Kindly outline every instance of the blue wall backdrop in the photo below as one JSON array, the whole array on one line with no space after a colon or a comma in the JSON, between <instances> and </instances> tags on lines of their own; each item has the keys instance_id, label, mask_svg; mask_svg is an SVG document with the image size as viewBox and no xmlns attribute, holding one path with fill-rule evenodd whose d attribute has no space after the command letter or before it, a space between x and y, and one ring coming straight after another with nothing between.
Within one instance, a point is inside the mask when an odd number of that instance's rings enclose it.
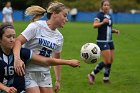
<instances>
[{"instance_id":1,"label":"blue wall backdrop","mask_svg":"<svg viewBox=\"0 0 140 93\"><path fill-rule=\"evenodd\" d=\"M111 13L113 20L113 22L116 23L140 23L140 14L136 14L126 13L113 13L112 15ZM95 17L97 13L95 12L78 12L77 17L77 19L76 20L80 22L93 22L94 18ZM15 10L13 16L14 16L14 20L17 21L29 21L30 19L30 17L26 16L24 13L24 11L19 11ZM2 14L0 10L0 21L2 21ZM68 16L69 22L71 20L71 16L69 14ZM48 19L45 17L43 18L41 19Z\"/></svg>"}]
</instances>

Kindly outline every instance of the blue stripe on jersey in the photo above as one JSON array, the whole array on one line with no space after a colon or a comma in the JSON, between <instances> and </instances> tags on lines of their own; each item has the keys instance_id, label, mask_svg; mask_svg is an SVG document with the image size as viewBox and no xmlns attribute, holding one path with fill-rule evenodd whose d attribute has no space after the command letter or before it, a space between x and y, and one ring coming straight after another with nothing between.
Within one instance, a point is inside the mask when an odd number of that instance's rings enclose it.
<instances>
[{"instance_id":1,"label":"blue stripe on jersey","mask_svg":"<svg viewBox=\"0 0 140 93\"><path fill-rule=\"evenodd\" d=\"M30 50L30 54L29 61L32 57L33 53L34 52Z\"/></svg>"},{"instance_id":2,"label":"blue stripe on jersey","mask_svg":"<svg viewBox=\"0 0 140 93\"><path fill-rule=\"evenodd\" d=\"M0 59L1 60L2 60L1 56Z\"/></svg>"},{"instance_id":3,"label":"blue stripe on jersey","mask_svg":"<svg viewBox=\"0 0 140 93\"><path fill-rule=\"evenodd\" d=\"M13 78L12 77L9 81L8 79L7 86L11 87L10 86L13 84L14 80L14 75Z\"/></svg>"},{"instance_id":4,"label":"blue stripe on jersey","mask_svg":"<svg viewBox=\"0 0 140 93\"><path fill-rule=\"evenodd\" d=\"M106 40L108 41L111 40L111 32L112 34L111 27L109 26L107 26L107 36Z\"/></svg>"},{"instance_id":5,"label":"blue stripe on jersey","mask_svg":"<svg viewBox=\"0 0 140 93\"><path fill-rule=\"evenodd\" d=\"M8 58L9 59L7 55L3 54L2 53L2 57L4 61L4 62L8 64L8 60L9 62Z\"/></svg>"},{"instance_id":6,"label":"blue stripe on jersey","mask_svg":"<svg viewBox=\"0 0 140 93\"><path fill-rule=\"evenodd\" d=\"M13 55L10 55L9 58L9 62L7 63L11 64L13 60Z\"/></svg>"}]
</instances>

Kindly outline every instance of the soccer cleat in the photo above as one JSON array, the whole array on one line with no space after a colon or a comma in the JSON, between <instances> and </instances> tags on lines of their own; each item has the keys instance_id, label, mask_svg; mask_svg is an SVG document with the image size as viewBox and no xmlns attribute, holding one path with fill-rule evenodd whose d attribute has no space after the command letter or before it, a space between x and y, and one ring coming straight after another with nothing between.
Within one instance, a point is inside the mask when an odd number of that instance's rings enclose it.
<instances>
[{"instance_id":1,"label":"soccer cleat","mask_svg":"<svg viewBox=\"0 0 140 93\"><path fill-rule=\"evenodd\" d=\"M110 84L111 82L109 79L108 80L104 80L102 81L106 84Z\"/></svg>"},{"instance_id":2,"label":"soccer cleat","mask_svg":"<svg viewBox=\"0 0 140 93\"><path fill-rule=\"evenodd\" d=\"M90 85L93 85L95 83L95 79L94 75L90 74L88 74L88 80Z\"/></svg>"}]
</instances>

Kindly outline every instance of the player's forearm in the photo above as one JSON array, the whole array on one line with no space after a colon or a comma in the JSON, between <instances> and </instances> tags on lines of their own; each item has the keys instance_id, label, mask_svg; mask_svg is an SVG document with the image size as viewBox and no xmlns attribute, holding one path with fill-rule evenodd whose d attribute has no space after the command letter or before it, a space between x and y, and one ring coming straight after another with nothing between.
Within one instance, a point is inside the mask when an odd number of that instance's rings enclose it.
<instances>
[{"instance_id":1,"label":"player's forearm","mask_svg":"<svg viewBox=\"0 0 140 93\"><path fill-rule=\"evenodd\" d=\"M103 25L105 23L101 22L94 22L93 25L94 28L97 28Z\"/></svg>"},{"instance_id":2,"label":"player's forearm","mask_svg":"<svg viewBox=\"0 0 140 93\"><path fill-rule=\"evenodd\" d=\"M17 41L16 39L15 44L13 49L14 57L15 58L19 59L20 57L20 55L21 43L18 39Z\"/></svg>"},{"instance_id":3,"label":"player's forearm","mask_svg":"<svg viewBox=\"0 0 140 93\"><path fill-rule=\"evenodd\" d=\"M52 66L59 65L70 65L70 64L69 60L60 59L52 58L51 57L50 61L46 61L48 62L48 65L54 65Z\"/></svg>"},{"instance_id":4,"label":"player's forearm","mask_svg":"<svg viewBox=\"0 0 140 93\"><path fill-rule=\"evenodd\" d=\"M59 66L54 66L55 75L56 77L56 81L59 81L60 83L61 77L61 65L57 65ZM60 53L55 53L53 56L53 58L61 59L60 58Z\"/></svg>"},{"instance_id":5,"label":"player's forearm","mask_svg":"<svg viewBox=\"0 0 140 93\"><path fill-rule=\"evenodd\" d=\"M54 58L44 57L40 55L33 53L32 52L32 56L31 60L32 58L32 63L34 63L40 65L54 66L59 65L71 65L71 61L70 63L69 60L60 59Z\"/></svg>"},{"instance_id":6,"label":"player's forearm","mask_svg":"<svg viewBox=\"0 0 140 93\"><path fill-rule=\"evenodd\" d=\"M112 29L112 33L116 33L119 34L120 33L119 30L115 29Z\"/></svg>"},{"instance_id":7,"label":"player's forearm","mask_svg":"<svg viewBox=\"0 0 140 93\"><path fill-rule=\"evenodd\" d=\"M55 75L56 77L56 81L59 81L60 83L61 77L61 65L57 65L59 66L54 66Z\"/></svg>"},{"instance_id":8,"label":"player's forearm","mask_svg":"<svg viewBox=\"0 0 140 93\"><path fill-rule=\"evenodd\" d=\"M118 31L116 29L112 29L112 33L116 33Z\"/></svg>"},{"instance_id":9,"label":"player's forearm","mask_svg":"<svg viewBox=\"0 0 140 93\"><path fill-rule=\"evenodd\" d=\"M6 92L8 92L8 90L9 88L3 84L1 82L0 85L0 90L2 90Z\"/></svg>"}]
</instances>

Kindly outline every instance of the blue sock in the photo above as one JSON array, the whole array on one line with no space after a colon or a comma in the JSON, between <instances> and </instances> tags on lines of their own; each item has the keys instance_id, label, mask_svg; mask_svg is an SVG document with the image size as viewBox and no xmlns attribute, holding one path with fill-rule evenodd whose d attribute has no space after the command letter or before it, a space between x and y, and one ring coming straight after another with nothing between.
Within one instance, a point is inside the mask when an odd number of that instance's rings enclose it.
<instances>
[{"instance_id":1,"label":"blue sock","mask_svg":"<svg viewBox=\"0 0 140 93\"><path fill-rule=\"evenodd\" d=\"M102 70L105 64L103 63L105 62L101 62L97 64L93 72L94 72L94 76L95 75L101 71L99 70Z\"/></svg>"},{"instance_id":2,"label":"blue sock","mask_svg":"<svg viewBox=\"0 0 140 93\"><path fill-rule=\"evenodd\" d=\"M111 66L111 64L105 64L104 69L104 77L105 77L109 78L110 74Z\"/></svg>"}]
</instances>

